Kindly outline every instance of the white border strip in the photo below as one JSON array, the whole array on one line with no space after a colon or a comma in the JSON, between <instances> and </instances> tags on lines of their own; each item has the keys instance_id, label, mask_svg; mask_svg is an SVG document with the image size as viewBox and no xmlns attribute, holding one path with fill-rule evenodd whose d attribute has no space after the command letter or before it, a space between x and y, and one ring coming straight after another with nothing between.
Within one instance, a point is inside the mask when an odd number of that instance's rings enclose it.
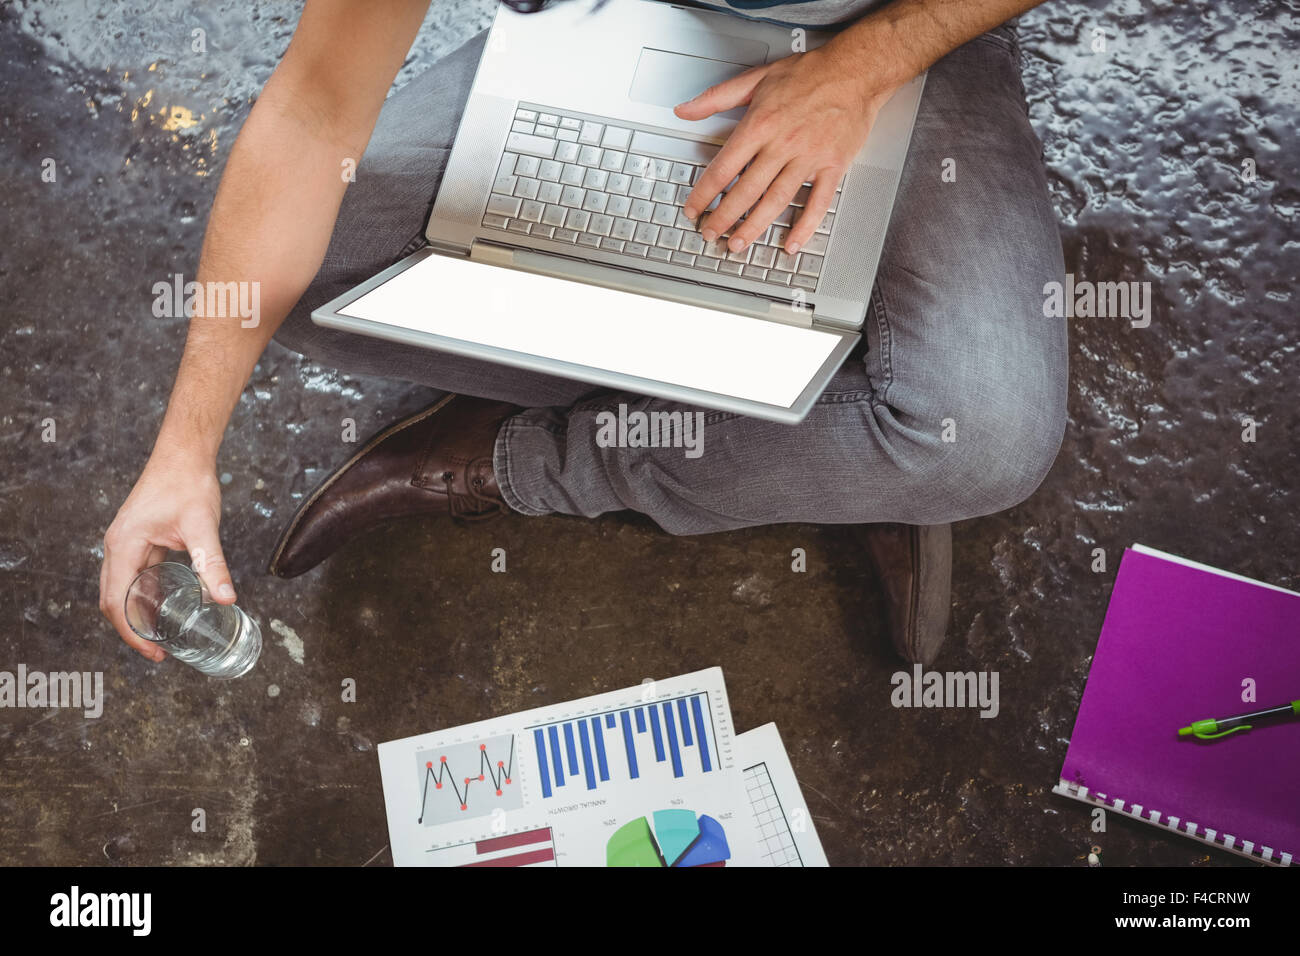
<instances>
[{"instance_id":1,"label":"white border strip","mask_svg":"<svg viewBox=\"0 0 1300 956\"><path fill-rule=\"evenodd\" d=\"M1120 812L1132 819L1171 831L1181 836L1187 836L1207 845L1259 862L1276 866L1290 867L1292 860L1292 853L1279 852L1267 847L1256 848L1256 843L1238 839L1225 833L1220 839L1215 829L1204 829L1204 835L1193 821L1182 821L1177 817L1171 816L1164 819L1159 811L1146 810L1138 804L1125 809L1125 802L1119 798L1109 802L1104 796L1089 793L1087 788L1061 778L1052 789L1053 793L1074 799L1086 804Z\"/></svg>"},{"instance_id":2,"label":"white border strip","mask_svg":"<svg viewBox=\"0 0 1300 956\"><path fill-rule=\"evenodd\" d=\"M1294 596L1300 597L1300 592L1292 591L1282 587L1253 579L1155 549L1135 542L1131 547L1133 551L1167 560L1171 562L1228 578L1239 582L1251 584Z\"/></svg>"}]
</instances>

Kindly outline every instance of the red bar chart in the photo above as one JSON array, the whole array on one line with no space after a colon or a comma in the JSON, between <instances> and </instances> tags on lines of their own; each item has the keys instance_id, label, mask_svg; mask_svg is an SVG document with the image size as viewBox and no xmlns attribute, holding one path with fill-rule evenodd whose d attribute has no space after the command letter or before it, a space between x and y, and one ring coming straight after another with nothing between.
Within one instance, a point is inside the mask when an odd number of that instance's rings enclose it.
<instances>
[{"instance_id":1,"label":"red bar chart","mask_svg":"<svg viewBox=\"0 0 1300 956\"><path fill-rule=\"evenodd\" d=\"M429 850L428 865L444 867L507 867L556 866L553 834L551 828L538 828Z\"/></svg>"}]
</instances>

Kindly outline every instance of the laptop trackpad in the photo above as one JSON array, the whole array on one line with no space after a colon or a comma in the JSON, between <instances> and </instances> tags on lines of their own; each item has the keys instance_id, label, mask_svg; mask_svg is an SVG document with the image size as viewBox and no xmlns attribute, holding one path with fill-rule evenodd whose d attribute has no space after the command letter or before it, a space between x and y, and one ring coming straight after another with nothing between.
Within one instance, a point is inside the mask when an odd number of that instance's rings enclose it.
<instances>
[{"instance_id":1,"label":"laptop trackpad","mask_svg":"<svg viewBox=\"0 0 1300 956\"><path fill-rule=\"evenodd\" d=\"M736 76L750 68L746 64L643 47L628 97L635 101L671 108L692 98L712 86ZM745 111L742 106L717 115L727 118L739 120Z\"/></svg>"}]
</instances>

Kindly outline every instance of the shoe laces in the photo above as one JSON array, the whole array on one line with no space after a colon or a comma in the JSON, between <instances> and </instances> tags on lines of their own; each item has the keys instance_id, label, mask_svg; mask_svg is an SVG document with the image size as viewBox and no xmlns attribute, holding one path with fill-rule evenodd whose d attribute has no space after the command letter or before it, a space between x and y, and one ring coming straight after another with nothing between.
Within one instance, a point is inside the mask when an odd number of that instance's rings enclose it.
<instances>
[{"instance_id":1,"label":"shoe laces","mask_svg":"<svg viewBox=\"0 0 1300 956\"><path fill-rule=\"evenodd\" d=\"M487 520L506 513L507 509L501 501L482 494L481 490L486 482L482 475L475 475L476 466L484 462L490 470L492 464L491 459L485 456L470 461L465 467L468 493L457 493L453 491L454 471L444 470L441 475L450 515L455 520L470 522Z\"/></svg>"}]
</instances>

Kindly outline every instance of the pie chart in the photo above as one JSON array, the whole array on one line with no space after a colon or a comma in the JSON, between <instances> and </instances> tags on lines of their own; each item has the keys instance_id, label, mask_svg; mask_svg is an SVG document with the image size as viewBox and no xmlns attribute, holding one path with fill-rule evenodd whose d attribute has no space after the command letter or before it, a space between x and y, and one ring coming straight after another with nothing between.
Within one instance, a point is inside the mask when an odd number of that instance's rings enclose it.
<instances>
[{"instance_id":1,"label":"pie chart","mask_svg":"<svg viewBox=\"0 0 1300 956\"><path fill-rule=\"evenodd\" d=\"M651 816L638 818L621 826L607 841L607 865L613 867L679 867L724 866L731 854L723 828L714 818L685 809L656 810Z\"/></svg>"}]
</instances>

